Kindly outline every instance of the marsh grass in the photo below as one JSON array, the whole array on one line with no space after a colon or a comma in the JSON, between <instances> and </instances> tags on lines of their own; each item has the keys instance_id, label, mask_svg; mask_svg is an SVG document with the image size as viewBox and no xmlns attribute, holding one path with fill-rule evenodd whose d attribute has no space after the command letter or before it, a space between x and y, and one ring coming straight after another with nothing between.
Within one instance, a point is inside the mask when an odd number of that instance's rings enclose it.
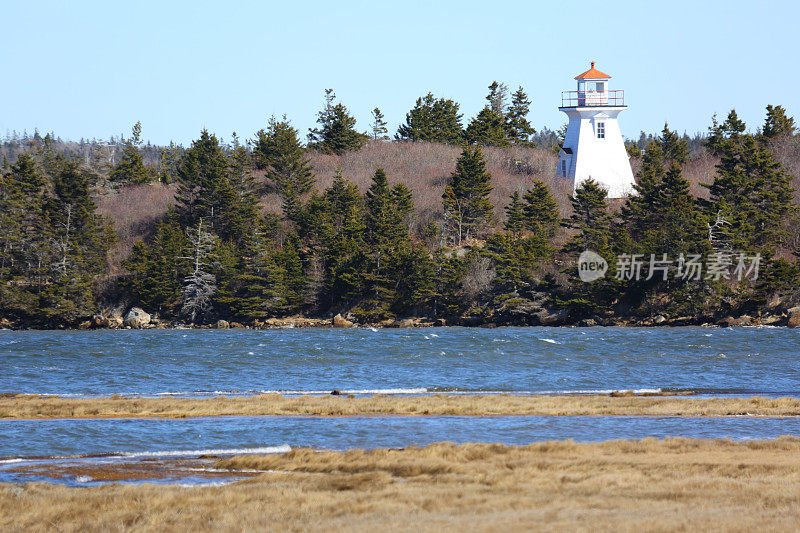
<instances>
[{"instance_id":1,"label":"marsh grass","mask_svg":"<svg viewBox=\"0 0 800 533\"><path fill-rule=\"evenodd\" d=\"M676 438L662 440L614 441L600 443L546 442L519 447L490 444L435 444L420 449L320 452L300 449L281 455L236 457L217 462L217 468L271 470L251 479L222 487L189 488L150 485L71 488L42 484L0 486L0 529L7 531L119 531L142 530L177 531L255 530L290 531L531 531L614 531L713 531L796 530L800 524L800 438L784 437L775 440L741 442Z\"/></svg>"},{"instance_id":2,"label":"marsh grass","mask_svg":"<svg viewBox=\"0 0 800 533\"><path fill-rule=\"evenodd\" d=\"M131 418L146 417L177 418L211 416L264 416L268 415L345 416L372 415L425 416L525 416L694 416L698 417L759 416L781 417L800 416L800 399L788 397L780 398L753 397L747 398L696 398L676 396L637 396L615 395L560 396L481 395L448 395L402 396L380 395L356 397L338 396L287 396L270 394L248 397L174 398L147 398L116 396L95 398L67 398L32 395L7 395L0 398L0 418L11 419L97 418Z\"/></svg>"}]
</instances>

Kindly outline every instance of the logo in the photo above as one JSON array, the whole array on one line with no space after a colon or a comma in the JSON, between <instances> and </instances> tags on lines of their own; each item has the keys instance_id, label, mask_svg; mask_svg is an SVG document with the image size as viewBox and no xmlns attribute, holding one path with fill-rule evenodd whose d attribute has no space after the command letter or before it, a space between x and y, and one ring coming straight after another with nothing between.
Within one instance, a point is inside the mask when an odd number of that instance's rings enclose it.
<instances>
[{"instance_id":1,"label":"logo","mask_svg":"<svg viewBox=\"0 0 800 533\"><path fill-rule=\"evenodd\" d=\"M590 250L585 250L580 255L578 259L578 274L580 279L585 282L590 282L603 278L608 269L608 263L602 256Z\"/></svg>"}]
</instances>

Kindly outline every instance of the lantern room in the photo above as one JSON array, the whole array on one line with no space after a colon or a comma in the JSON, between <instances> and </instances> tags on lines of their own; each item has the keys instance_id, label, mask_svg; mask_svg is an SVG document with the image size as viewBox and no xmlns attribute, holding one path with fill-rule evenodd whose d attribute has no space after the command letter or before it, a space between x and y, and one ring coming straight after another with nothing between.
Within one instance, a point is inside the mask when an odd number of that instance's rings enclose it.
<instances>
[{"instance_id":1,"label":"lantern room","mask_svg":"<svg viewBox=\"0 0 800 533\"><path fill-rule=\"evenodd\" d=\"M577 81L577 91L564 91L562 94L562 107L605 106L624 106L624 91L620 90L609 90L609 80L611 76L602 72L595 68L595 62L592 60L590 69L582 73L575 77Z\"/></svg>"}]
</instances>

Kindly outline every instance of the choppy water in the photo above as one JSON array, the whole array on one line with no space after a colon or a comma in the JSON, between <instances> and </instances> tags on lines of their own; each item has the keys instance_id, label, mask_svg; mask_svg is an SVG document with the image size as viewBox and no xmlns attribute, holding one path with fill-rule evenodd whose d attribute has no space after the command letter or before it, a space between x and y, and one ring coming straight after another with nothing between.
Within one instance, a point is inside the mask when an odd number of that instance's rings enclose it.
<instances>
[{"instance_id":1,"label":"choppy water","mask_svg":"<svg viewBox=\"0 0 800 533\"><path fill-rule=\"evenodd\" d=\"M333 388L348 392L506 391L527 392L591 391L615 389L687 389L710 394L800 395L800 331L781 328L531 328L433 328L404 330L334 329L232 330L173 330L66 332L0 332L0 392L91 395L128 394L159 395L253 394L268 391L329 393Z\"/></svg>"},{"instance_id":2,"label":"choppy water","mask_svg":"<svg viewBox=\"0 0 800 533\"><path fill-rule=\"evenodd\" d=\"M92 332L0 332L0 392L89 396L117 394L170 395L258 394L262 392L327 393L333 389L360 394L383 393L425 394L438 391L471 392L561 393L634 389L691 390L707 395L800 395L800 330L772 328L709 329L703 328L505 328L493 329L435 328L404 330L337 329L96 331ZM799 418L531 417L378 417L324 418L292 417L218 417L181 420L143 419L67 420L0 420L0 483L25 481L11 470L16 466L35 463L46 480L48 465L70 461L126 461L152 457L198 457L204 454L264 453L298 445L326 449L400 447L441 441L522 444L543 440L571 438L580 441L671 436L749 438L769 438L787 434L800 435ZM182 479L194 484L191 472Z\"/></svg>"}]
</instances>

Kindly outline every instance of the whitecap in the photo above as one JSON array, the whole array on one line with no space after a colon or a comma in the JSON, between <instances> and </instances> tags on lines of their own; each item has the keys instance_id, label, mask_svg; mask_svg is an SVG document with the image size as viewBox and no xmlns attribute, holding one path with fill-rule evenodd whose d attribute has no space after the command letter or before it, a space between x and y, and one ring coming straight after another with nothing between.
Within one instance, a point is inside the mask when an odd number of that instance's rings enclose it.
<instances>
[{"instance_id":1,"label":"whitecap","mask_svg":"<svg viewBox=\"0 0 800 533\"><path fill-rule=\"evenodd\" d=\"M76 483L87 483L93 481L93 478L89 476L84 475L80 475L75 478Z\"/></svg>"},{"instance_id":2,"label":"whitecap","mask_svg":"<svg viewBox=\"0 0 800 533\"><path fill-rule=\"evenodd\" d=\"M119 453L119 456L132 458L135 457L166 457L185 456L208 455L223 455L246 454L271 454L286 453L292 450L288 444L277 446L249 448L223 449L180 450L164 451L128 452Z\"/></svg>"},{"instance_id":3,"label":"whitecap","mask_svg":"<svg viewBox=\"0 0 800 533\"><path fill-rule=\"evenodd\" d=\"M540 341L553 344L563 344L553 339L545 338L539 338Z\"/></svg>"}]
</instances>

